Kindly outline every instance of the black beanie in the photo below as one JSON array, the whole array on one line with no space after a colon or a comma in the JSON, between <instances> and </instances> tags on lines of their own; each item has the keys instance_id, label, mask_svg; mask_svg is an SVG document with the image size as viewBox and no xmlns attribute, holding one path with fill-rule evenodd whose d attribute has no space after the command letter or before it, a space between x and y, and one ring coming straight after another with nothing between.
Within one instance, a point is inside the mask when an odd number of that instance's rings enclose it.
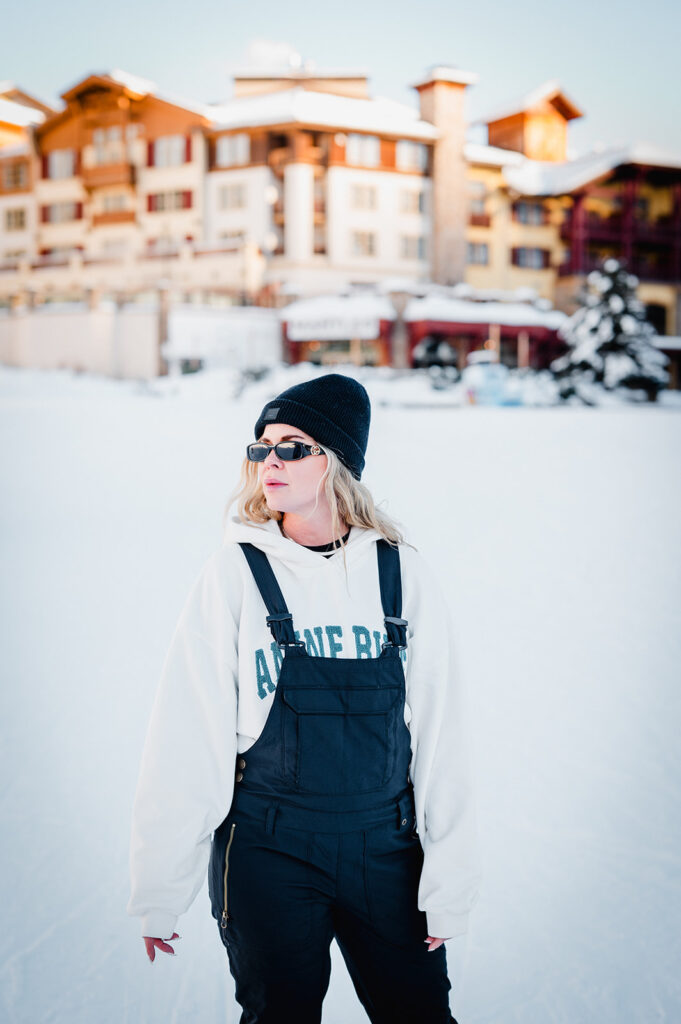
<instances>
[{"instance_id":1,"label":"black beanie","mask_svg":"<svg viewBox=\"0 0 681 1024\"><path fill-rule=\"evenodd\" d=\"M364 466L371 414L369 397L365 388L351 377L334 373L324 375L288 388L265 405L255 426L254 436L257 441L270 423L283 423L298 427L321 445L331 449L359 481Z\"/></svg>"}]
</instances>

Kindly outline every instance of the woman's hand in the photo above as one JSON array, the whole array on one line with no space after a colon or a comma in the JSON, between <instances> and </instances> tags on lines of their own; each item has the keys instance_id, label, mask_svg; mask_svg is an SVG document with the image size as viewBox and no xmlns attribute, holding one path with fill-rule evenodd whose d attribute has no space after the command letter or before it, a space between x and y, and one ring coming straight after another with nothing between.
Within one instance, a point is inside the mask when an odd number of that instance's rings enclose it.
<instances>
[{"instance_id":1,"label":"woman's hand","mask_svg":"<svg viewBox=\"0 0 681 1024\"><path fill-rule=\"evenodd\" d=\"M429 943L428 948L428 952L432 951L436 949L443 944L446 940L442 938L436 938L429 936L423 941Z\"/></svg>"},{"instance_id":2,"label":"woman's hand","mask_svg":"<svg viewBox=\"0 0 681 1024\"><path fill-rule=\"evenodd\" d=\"M169 944L169 942L181 938L176 932L171 937L167 942L159 938L143 936L147 954L152 963L155 958L155 946L164 952L175 955L175 951Z\"/></svg>"}]
</instances>

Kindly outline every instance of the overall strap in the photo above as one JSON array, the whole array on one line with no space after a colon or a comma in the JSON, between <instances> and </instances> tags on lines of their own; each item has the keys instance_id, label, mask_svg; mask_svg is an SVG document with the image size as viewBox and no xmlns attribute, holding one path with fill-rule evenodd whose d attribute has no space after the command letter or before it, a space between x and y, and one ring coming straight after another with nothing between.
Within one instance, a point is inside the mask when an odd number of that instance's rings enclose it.
<instances>
[{"instance_id":1,"label":"overall strap","mask_svg":"<svg viewBox=\"0 0 681 1024\"><path fill-rule=\"evenodd\" d=\"M301 646L303 641L296 641L293 625L292 616L288 609L280 588L266 554L251 543L239 542L253 575L258 588L269 613L266 620L276 643L281 647L296 646Z\"/></svg>"},{"instance_id":2,"label":"overall strap","mask_svg":"<svg viewBox=\"0 0 681 1024\"><path fill-rule=\"evenodd\" d=\"M402 593L399 549L382 538L377 541L377 553L381 599L385 620L386 631L388 638L388 643L382 646L395 647L403 650L407 645L407 620L401 618L402 608Z\"/></svg>"}]
</instances>

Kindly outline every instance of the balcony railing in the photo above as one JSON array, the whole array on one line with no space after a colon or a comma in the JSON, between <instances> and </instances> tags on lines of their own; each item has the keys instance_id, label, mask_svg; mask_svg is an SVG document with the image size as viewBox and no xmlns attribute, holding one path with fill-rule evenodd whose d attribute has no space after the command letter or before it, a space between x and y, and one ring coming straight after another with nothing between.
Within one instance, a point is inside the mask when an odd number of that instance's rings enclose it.
<instances>
[{"instance_id":1,"label":"balcony railing","mask_svg":"<svg viewBox=\"0 0 681 1024\"><path fill-rule=\"evenodd\" d=\"M634 259L628 264L627 269L641 280L649 282L660 282L664 283L681 282L681 274L676 272L671 262L662 262L658 264L639 259ZM558 273L559 277L574 276L583 276L594 270L601 270L605 258L589 258L583 260L579 270L574 270L570 264L563 264L558 267Z\"/></svg>"},{"instance_id":2,"label":"balcony railing","mask_svg":"<svg viewBox=\"0 0 681 1024\"><path fill-rule=\"evenodd\" d=\"M471 213L469 216L469 225L479 227L490 227L491 221L491 215L484 213Z\"/></svg>"},{"instance_id":3,"label":"balcony railing","mask_svg":"<svg viewBox=\"0 0 681 1024\"><path fill-rule=\"evenodd\" d=\"M106 186L123 185L134 185L136 180L136 167L131 163L125 162L111 164L90 166L81 168L81 176L85 187L89 189Z\"/></svg>"},{"instance_id":4,"label":"balcony railing","mask_svg":"<svg viewBox=\"0 0 681 1024\"><path fill-rule=\"evenodd\" d=\"M136 213L132 210L113 210L94 214L92 220L92 226L95 227L114 224L129 223L136 223Z\"/></svg>"},{"instance_id":5,"label":"balcony railing","mask_svg":"<svg viewBox=\"0 0 681 1024\"><path fill-rule=\"evenodd\" d=\"M644 242L667 244L671 244L674 240L677 229L670 217L663 217L654 222L635 218L631 222L632 239ZM589 212L584 219L584 233L586 237L599 240L614 241L619 240L626 229L624 221L620 214L614 214L608 217L603 217ZM573 229L573 218L570 213L560 227L560 234L562 239L567 239L571 237Z\"/></svg>"}]
</instances>

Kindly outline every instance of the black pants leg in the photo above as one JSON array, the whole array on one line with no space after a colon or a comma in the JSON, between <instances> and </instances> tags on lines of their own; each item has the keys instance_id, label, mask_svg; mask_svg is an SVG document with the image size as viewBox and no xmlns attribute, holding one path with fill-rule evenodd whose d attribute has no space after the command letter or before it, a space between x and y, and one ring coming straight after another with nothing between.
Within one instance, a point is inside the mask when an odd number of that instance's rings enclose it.
<instances>
[{"instance_id":1,"label":"black pants leg","mask_svg":"<svg viewBox=\"0 0 681 1024\"><path fill-rule=\"evenodd\" d=\"M341 847L342 859L334 918L335 935L359 998L373 1024L453 1024L449 1003L450 982L447 974L446 951L444 945L429 953L425 940L428 934L426 916L417 906L418 887L423 857L421 844L409 821L406 827L392 823L378 826L353 837L345 837Z\"/></svg>"}]
</instances>

